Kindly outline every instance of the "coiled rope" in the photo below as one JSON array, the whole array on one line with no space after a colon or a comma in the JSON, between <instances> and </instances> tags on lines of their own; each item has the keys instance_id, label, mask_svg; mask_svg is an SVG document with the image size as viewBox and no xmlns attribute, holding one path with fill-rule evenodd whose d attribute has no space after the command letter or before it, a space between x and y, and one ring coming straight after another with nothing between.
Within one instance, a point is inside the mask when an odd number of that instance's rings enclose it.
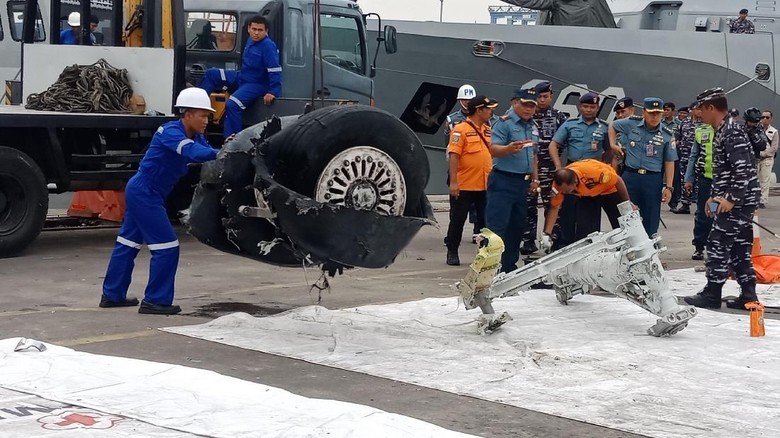
<instances>
[{"instance_id":1,"label":"coiled rope","mask_svg":"<svg viewBox=\"0 0 780 438\"><path fill-rule=\"evenodd\" d=\"M118 69L111 66L106 60L102 58L92 65L73 65L65 68L55 83L46 90L38 94L31 94L27 99L26 108L35 110L84 113L129 113L129 103L133 93L128 77L126 69Z\"/></svg>"}]
</instances>

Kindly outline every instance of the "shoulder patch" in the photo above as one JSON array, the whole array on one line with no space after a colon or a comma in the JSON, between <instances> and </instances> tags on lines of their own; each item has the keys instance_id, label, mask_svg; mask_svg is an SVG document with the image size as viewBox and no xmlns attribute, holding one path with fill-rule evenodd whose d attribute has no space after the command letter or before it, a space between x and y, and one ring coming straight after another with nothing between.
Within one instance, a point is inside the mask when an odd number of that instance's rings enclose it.
<instances>
[{"instance_id":1,"label":"shoulder patch","mask_svg":"<svg viewBox=\"0 0 780 438\"><path fill-rule=\"evenodd\" d=\"M451 143L457 143L460 141L461 133L459 132L453 132L452 137Z\"/></svg>"},{"instance_id":2,"label":"shoulder patch","mask_svg":"<svg viewBox=\"0 0 780 438\"><path fill-rule=\"evenodd\" d=\"M508 120L511 117L507 114L501 116L500 115L499 120L504 121Z\"/></svg>"},{"instance_id":3,"label":"shoulder patch","mask_svg":"<svg viewBox=\"0 0 780 438\"><path fill-rule=\"evenodd\" d=\"M161 126L156 130L156 133L162 134L164 132L164 128L165 127Z\"/></svg>"},{"instance_id":4,"label":"shoulder patch","mask_svg":"<svg viewBox=\"0 0 780 438\"><path fill-rule=\"evenodd\" d=\"M611 179L611 177L609 173L601 173L600 177L599 179L600 183L608 183Z\"/></svg>"}]
</instances>

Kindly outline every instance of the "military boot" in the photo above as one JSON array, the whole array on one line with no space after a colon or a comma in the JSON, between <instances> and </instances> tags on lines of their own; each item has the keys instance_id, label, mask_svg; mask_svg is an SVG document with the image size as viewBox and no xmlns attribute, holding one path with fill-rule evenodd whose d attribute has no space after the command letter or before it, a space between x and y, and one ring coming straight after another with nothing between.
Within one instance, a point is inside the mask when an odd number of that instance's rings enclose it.
<instances>
[{"instance_id":1,"label":"military boot","mask_svg":"<svg viewBox=\"0 0 780 438\"><path fill-rule=\"evenodd\" d=\"M685 303L697 307L719 309L721 306L721 299L723 284L720 284L708 282L702 291L693 296L684 297Z\"/></svg>"},{"instance_id":2,"label":"military boot","mask_svg":"<svg viewBox=\"0 0 780 438\"><path fill-rule=\"evenodd\" d=\"M727 307L734 309L746 310L745 305L750 302L758 302L759 300L755 291L756 287L756 282L752 282L741 285L741 293L739 297L735 300L731 300L726 303Z\"/></svg>"},{"instance_id":3,"label":"military boot","mask_svg":"<svg viewBox=\"0 0 780 438\"><path fill-rule=\"evenodd\" d=\"M460 262L457 248L453 249L448 247L446 259L446 264L452 266L459 266Z\"/></svg>"}]
</instances>

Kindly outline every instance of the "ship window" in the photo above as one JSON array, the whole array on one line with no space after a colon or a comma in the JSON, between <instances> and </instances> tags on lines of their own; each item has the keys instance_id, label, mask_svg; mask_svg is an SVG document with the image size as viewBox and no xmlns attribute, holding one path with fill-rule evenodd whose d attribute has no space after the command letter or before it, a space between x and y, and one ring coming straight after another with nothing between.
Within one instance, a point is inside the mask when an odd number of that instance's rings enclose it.
<instances>
[{"instance_id":1,"label":"ship window","mask_svg":"<svg viewBox=\"0 0 780 438\"><path fill-rule=\"evenodd\" d=\"M357 18L330 14L321 14L322 44L322 57L327 62L349 71L363 75L365 71L362 35Z\"/></svg>"},{"instance_id":2,"label":"ship window","mask_svg":"<svg viewBox=\"0 0 780 438\"><path fill-rule=\"evenodd\" d=\"M22 37L24 12L26 2L22 1L9 1L7 4L7 8L11 35L14 41L21 41ZM35 21L35 26L34 41L45 41L46 36L43 21L39 7L37 13L37 18Z\"/></svg>"},{"instance_id":3,"label":"ship window","mask_svg":"<svg viewBox=\"0 0 780 438\"><path fill-rule=\"evenodd\" d=\"M210 12L192 12L187 12L186 21L185 33L187 45L187 50L196 51L217 51L226 52L233 51L236 43L237 19L236 15Z\"/></svg>"}]
</instances>

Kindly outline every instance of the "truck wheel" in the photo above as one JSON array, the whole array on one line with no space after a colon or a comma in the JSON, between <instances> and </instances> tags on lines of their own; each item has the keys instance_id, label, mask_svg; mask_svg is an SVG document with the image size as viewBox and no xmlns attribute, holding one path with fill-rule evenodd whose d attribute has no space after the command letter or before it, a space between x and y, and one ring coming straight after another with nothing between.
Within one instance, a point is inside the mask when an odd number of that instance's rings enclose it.
<instances>
[{"instance_id":1,"label":"truck wheel","mask_svg":"<svg viewBox=\"0 0 780 438\"><path fill-rule=\"evenodd\" d=\"M32 158L22 152L15 149L0 146L0 257L11 256L21 251L37 237L43 226L48 210L48 192L44 175Z\"/></svg>"},{"instance_id":2,"label":"truck wheel","mask_svg":"<svg viewBox=\"0 0 780 438\"><path fill-rule=\"evenodd\" d=\"M270 138L271 154L276 159L271 165L275 180L291 190L320 202L346 206L360 210L369 210L390 215L424 217L419 205L430 175L427 156L417 136L402 122L385 111L361 105L327 107L302 116L299 121Z\"/></svg>"}]
</instances>

